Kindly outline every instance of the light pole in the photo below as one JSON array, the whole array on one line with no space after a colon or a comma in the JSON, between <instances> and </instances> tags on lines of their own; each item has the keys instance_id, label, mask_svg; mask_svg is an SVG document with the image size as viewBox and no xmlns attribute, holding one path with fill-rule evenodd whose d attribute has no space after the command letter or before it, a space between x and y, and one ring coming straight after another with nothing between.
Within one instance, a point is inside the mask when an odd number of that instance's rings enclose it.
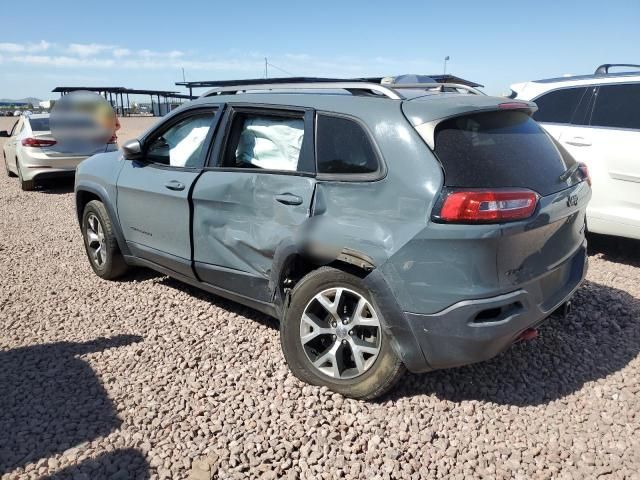
<instances>
[{"instance_id":1,"label":"light pole","mask_svg":"<svg viewBox=\"0 0 640 480\"><path fill-rule=\"evenodd\" d=\"M446 75L447 60L448 61L450 60L450 56L445 56L444 59L444 64L443 75Z\"/></svg>"}]
</instances>

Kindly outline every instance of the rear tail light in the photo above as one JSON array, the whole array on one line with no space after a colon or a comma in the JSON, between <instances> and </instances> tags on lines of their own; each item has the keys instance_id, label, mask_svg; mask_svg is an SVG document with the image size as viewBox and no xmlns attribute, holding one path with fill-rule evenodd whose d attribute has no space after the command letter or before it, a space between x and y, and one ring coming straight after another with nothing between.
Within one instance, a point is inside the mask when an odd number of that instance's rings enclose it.
<instances>
[{"instance_id":1,"label":"rear tail light","mask_svg":"<svg viewBox=\"0 0 640 480\"><path fill-rule=\"evenodd\" d=\"M442 194L439 207L433 215L433 221L445 223L499 223L520 220L528 218L533 214L537 206L539 196L535 192L525 189L471 189L467 190L447 189Z\"/></svg>"},{"instance_id":2,"label":"rear tail light","mask_svg":"<svg viewBox=\"0 0 640 480\"><path fill-rule=\"evenodd\" d=\"M27 137L29 138L24 138L21 142L22 145L26 147L46 147L54 145L57 143L55 140L37 139L39 138Z\"/></svg>"},{"instance_id":3,"label":"rear tail light","mask_svg":"<svg viewBox=\"0 0 640 480\"><path fill-rule=\"evenodd\" d=\"M589 171L587 165L583 163L580 163L578 169L582 175L582 179L587 182L587 183L590 187L592 183Z\"/></svg>"}]
</instances>

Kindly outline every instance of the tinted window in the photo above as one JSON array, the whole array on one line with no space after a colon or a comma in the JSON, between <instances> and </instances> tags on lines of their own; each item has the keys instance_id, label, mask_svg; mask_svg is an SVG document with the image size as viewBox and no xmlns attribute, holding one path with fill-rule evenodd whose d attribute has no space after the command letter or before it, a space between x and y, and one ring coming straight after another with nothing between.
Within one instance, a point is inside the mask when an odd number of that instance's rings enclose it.
<instances>
[{"instance_id":1,"label":"tinted window","mask_svg":"<svg viewBox=\"0 0 640 480\"><path fill-rule=\"evenodd\" d=\"M591 87L586 87L585 92L582 97L575 111L571 120L571 124L576 125L589 125L590 116L593 109L593 105L595 98L595 93L598 87L590 86Z\"/></svg>"},{"instance_id":2,"label":"tinted window","mask_svg":"<svg viewBox=\"0 0 640 480\"><path fill-rule=\"evenodd\" d=\"M570 123L573 115L579 103L586 91L586 88L569 88L550 92L536 99L535 102L538 106L538 110L534 113L533 118L538 122L561 123Z\"/></svg>"},{"instance_id":3,"label":"tinted window","mask_svg":"<svg viewBox=\"0 0 640 480\"><path fill-rule=\"evenodd\" d=\"M29 122L33 131L40 131L44 132L50 130L49 122L49 118L31 118L30 117Z\"/></svg>"},{"instance_id":4,"label":"tinted window","mask_svg":"<svg viewBox=\"0 0 640 480\"><path fill-rule=\"evenodd\" d=\"M443 166L446 185L452 187L481 188L518 187L531 189L542 195L548 195L567 187L567 183L559 180L560 175L575 162L567 152L557 146L538 124L525 113L514 111L490 112L458 117L442 122L437 128L435 136L435 152Z\"/></svg>"},{"instance_id":5,"label":"tinted window","mask_svg":"<svg viewBox=\"0 0 640 480\"><path fill-rule=\"evenodd\" d=\"M242 113L237 113L234 117L228 140L223 166L227 167L284 171L298 171L304 136L304 120L300 117L295 117Z\"/></svg>"},{"instance_id":6,"label":"tinted window","mask_svg":"<svg viewBox=\"0 0 640 480\"><path fill-rule=\"evenodd\" d=\"M591 119L591 125L609 127L640 129L640 84L631 84L627 85L612 85L600 86L597 95L595 107Z\"/></svg>"},{"instance_id":7,"label":"tinted window","mask_svg":"<svg viewBox=\"0 0 640 480\"><path fill-rule=\"evenodd\" d=\"M180 121L152 139L149 144L146 157L151 162L170 166L195 168L200 167L204 164L203 146L206 138L215 116L215 112L207 112L190 116Z\"/></svg>"},{"instance_id":8,"label":"tinted window","mask_svg":"<svg viewBox=\"0 0 640 480\"><path fill-rule=\"evenodd\" d=\"M319 173L336 174L364 174L377 172L379 168L378 158L367 134L357 122L344 118L325 115L317 115L317 164Z\"/></svg>"}]
</instances>

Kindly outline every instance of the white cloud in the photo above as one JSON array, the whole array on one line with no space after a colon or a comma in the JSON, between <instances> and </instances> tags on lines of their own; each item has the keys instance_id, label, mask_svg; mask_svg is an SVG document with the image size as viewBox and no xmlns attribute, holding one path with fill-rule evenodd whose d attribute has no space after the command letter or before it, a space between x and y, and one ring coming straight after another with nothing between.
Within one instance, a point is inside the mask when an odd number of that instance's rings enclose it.
<instances>
[{"instance_id":1,"label":"white cloud","mask_svg":"<svg viewBox=\"0 0 640 480\"><path fill-rule=\"evenodd\" d=\"M111 67L115 65L115 61L110 59L83 59L75 57L63 56L31 55L26 55L20 56L7 57L9 61L28 65L62 67L101 67L99 68Z\"/></svg>"},{"instance_id":2,"label":"white cloud","mask_svg":"<svg viewBox=\"0 0 640 480\"><path fill-rule=\"evenodd\" d=\"M43 40L37 43L28 43L22 44L6 42L0 43L0 51L8 53L32 52L39 52L48 50L51 44Z\"/></svg>"},{"instance_id":3,"label":"white cloud","mask_svg":"<svg viewBox=\"0 0 640 480\"><path fill-rule=\"evenodd\" d=\"M68 68L87 69L148 70L180 70L210 72L203 75L227 77L239 76L258 77L262 75L265 55L275 67L269 71L273 75L284 76L286 71L294 75L309 76L347 77L381 75L390 75L406 73L432 73L439 70L440 63L418 58L375 57L365 58L340 55L336 56L316 56L303 52L287 52L277 55L251 51L227 51L214 58L210 56L200 56L192 52L185 52L177 49L165 51L146 49L132 49L125 46L96 43L73 43L64 45L42 41L38 43L0 43L0 54L4 54L4 58L0 57L0 62L21 64L44 68Z\"/></svg>"},{"instance_id":4,"label":"white cloud","mask_svg":"<svg viewBox=\"0 0 640 480\"><path fill-rule=\"evenodd\" d=\"M11 53L15 53L24 51L25 48L24 45L17 44L13 43L8 43L4 42L6 43L0 43L0 51Z\"/></svg>"},{"instance_id":5,"label":"white cloud","mask_svg":"<svg viewBox=\"0 0 640 480\"><path fill-rule=\"evenodd\" d=\"M136 54L141 57L146 58L156 58L163 57L174 58L178 58L184 56L184 52L178 50L174 50L167 52L158 51L154 51L146 49L137 50Z\"/></svg>"},{"instance_id":6,"label":"white cloud","mask_svg":"<svg viewBox=\"0 0 640 480\"><path fill-rule=\"evenodd\" d=\"M116 48L112 45L108 45L93 43L89 44L85 44L71 43L67 48L67 53L80 56L85 57L96 55L106 51Z\"/></svg>"},{"instance_id":7,"label":"white cloud","mask_svg":"<svg viewBox=\"0 0 640 480\"><path fill-rule=\"evenodd\" d=\"M113 51L113 55L118 58L124 57L128 56L132 54L132 51L126 48L115 48Z\"/></svg>"}]
</instances>

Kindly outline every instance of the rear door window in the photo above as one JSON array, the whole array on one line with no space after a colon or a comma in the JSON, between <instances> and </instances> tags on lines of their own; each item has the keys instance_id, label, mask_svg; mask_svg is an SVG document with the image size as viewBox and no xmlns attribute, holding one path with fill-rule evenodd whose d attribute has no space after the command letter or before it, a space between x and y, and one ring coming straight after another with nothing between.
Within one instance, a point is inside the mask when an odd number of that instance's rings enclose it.
<instances>
[{"instance_id":1,"label":"rear door window","mask_svg":"<svg viewBox=\"0 0 640 480\"><path fill-rule=\"evenodd\" d=\"M553 91L543 95L534 101L538 106L538 110L534 113L533 118L539 122L567 124L571 122L573 116L581 100L587 91L587 87L579 87L575 88L569 88Z\"/></svg>"},{"instance_id":2,"label":"rear door window","mask_svg":"<svg viewBox=\"0 0 640 480\"><path fill-rule=\"evenodd\" d=\"M233 117L223 160L223 167L232 168L266 170L288 172L309 171L308 165L301 161L305 129L303 113L279 114L244 112L236 112Z\"/></svg>"},{"instance_id":3,"label":"rear door window","mask_svg":"<svg viewBox=\"0 0 640 480\"><path fill-rule=\"evenodd\" d=\"M544 196L562 190L568 186L567 181L561 182L559 178L566 169L575 163L572 157L533 120L526 113L517 111L482 112L481 113L457 117L445 121L438 125L435 134L435 152L443 167L446 185L450 187L479 188L497 188L506 187L529 188Z\"/></svg>"},{"instance_id":4,"label":"rear door window","mask_svg":"<svg viewBox=\"0 0 640 480\"><path fill-rule=\"evenodd\" d=\"M597 93L595 105L591 120L591 125L603 127L635 129L640 129L640 84L624 84L622 85L608 85L600 86Z\"/></svg>"},{"instance_id":5,"label":"rear door window","mask_svg":"<svg viewBox=\"0 0 640 480\"><path fill-rule=\"evenodd\" d=\"M317 159L318 173L327 174L353 175L374 174L380 170L380 163L374 147L365 129L357 122L348 118L319 114L317 118Z\"/></svg>"}]
</instances>

